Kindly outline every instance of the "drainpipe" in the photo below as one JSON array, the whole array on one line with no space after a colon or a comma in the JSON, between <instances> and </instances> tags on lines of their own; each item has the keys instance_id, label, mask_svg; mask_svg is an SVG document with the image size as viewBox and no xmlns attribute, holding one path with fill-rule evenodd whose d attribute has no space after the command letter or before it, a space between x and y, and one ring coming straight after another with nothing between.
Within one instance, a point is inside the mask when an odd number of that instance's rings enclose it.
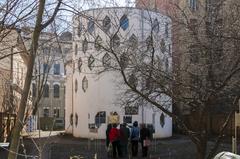
<instances>
[{"instance_id":1,"label":"drainpipe","mask_svg":"<svg viewBox=\"0 0 240 159\"><path fill-rule=\"evenodd\" d=\"M9 84L10 88L10 104L12 109L11 112L12 113L13 113L15 112L12 112L13 110L13 85L12 87L13 83L13 47L11 47L11 51L10 62L10 86Z\"/></svg>"},{"instance_id":2,"label":"drainpipe","mask_svg":"<svg viewBox=\"0 0 240 159\"><path fill-rule=\"evenodd\" d=\"M73 77L74 73L72 73L72 120L71 118L69 119L73 121L74 115L73 114L74 110L73 106L74 108L74 96L73 98L74 94L74 83L73 85L74 81L73 79L75 79ZM74 122L72 122L72 136L74 132ZM73 60L72 62L74 62ZM75 69L74 67L73 69ZM71 121L70 120L70 122L71 122Z\"/></svg>"}]
</instances>

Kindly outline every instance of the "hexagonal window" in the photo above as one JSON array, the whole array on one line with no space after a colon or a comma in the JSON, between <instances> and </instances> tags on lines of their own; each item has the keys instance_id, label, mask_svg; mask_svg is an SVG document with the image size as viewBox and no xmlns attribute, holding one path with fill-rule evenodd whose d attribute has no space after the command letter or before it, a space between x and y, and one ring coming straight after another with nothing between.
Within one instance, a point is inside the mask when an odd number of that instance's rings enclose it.
<instances>
[{"instance_id":1,"label":"hexagonal window","mask_svg":"<svg viewBox=\"0 0 240 159\"><path fill-rule=\"evenodd\" d=\"M82 63L82 59L80 57L78 60L78 68L79 74L81 71Z\"/></svg>"},{"instance_id":2,"label":"hexagonal window","mask_svg":"<svg viewBox=\"0 0 240 159\"><path fill-rule=\"evenodd\" d=\"M165 60L165 67L166 71L169 71L169 61L167 57Z\"/></svg>"},{"instance_id":3,"label":"hexagonal window","mask_svg":"<svg viewBox=\"0 0 240 159\"><path fill-rule=\"evenodd\" d=\"M83 40L82 46L82 50L85 54L88 48L88 42L86 38Z\"/></svg>"},{"instance_id":4,"label":"hexagonal window","mask_svg":"<svg viewBox=\"0 0 240 159\"><path fill-rule=\"evenodd\" d=\"M76 56L78 52L78 46L79 45L75 44L75 50L74 48L75 54Z\"/></svg>"},{"instance_id":5,"label":"hexagonal window","mask_svg":"<svg viewBox=\"0 0 240 159\"><path fill-rule=\"evenodd\" d=\"M78 82L76 78L75 80L75 92L79 91L78 90Z\"/></svg>"},{"instance_id":6,"label":"hexagonal window","mask_svg":"<svg viewBox=\"0 0 240 159\"><path fill-rule=\"evenodd\" d=\"M93 18L90 18L87 26L88 32L91 33L94 31L94 22Z\"/></svg>"},{"instance_id":7,"label":"hexagonal window","mask_svg":"<svg viewBox=\"0 0 240 159\"><path fill-rule=\"evenodd\" d=\"M136 87L137 87L137 83L138 83L136 76L133 74L132 73L129 77L128 81L131 86Z\"/></svg>"},{"instance_id":8,"label":"hexagonal window","mask_svg":"<svg viewBox=\"0 0 240 159\"><path fill-rule=\"evenodd\" d=\"M104 31L108 31L110 29L111 25L111 21L109 17L107 16L103 19L103 23L102 26L103 24L103 29Z\"/></svg>"},{"instance_id":9,"label":"hexagonal window","mask_svg":"<svg viewBox=\"0 0 240 159\"><path fill-rule=\"evenodd\" d=\"M112 48L116 48L120 46L120 39L118 35L116 34L111 38L110 43Z\"/></svg>"},{"instance_id":10,"label":"hexagonal window","mask_svg":"<svg viewBox=\"0 0 240 159\"><path fill-rule=\"evenodd\" d=\"M127 16L127 15L124 14L121 18L120 21L120 27L125 31L129 26L129 20Z\"/></svg>"},{"instance_id":11,"label":"hexagonal window","mask_svg":"<svg viewBox=\"0 0 240 159\"><path fill-rule=\"evenodd\" d=\"M128 66L129 60L128 56L125 54L127 53L123 53L120 57L120 66L122 70L123 68L123 70Z\"/></svg>"},{"instance_id":12,"label":"hexagonal window","mask_svg":"<svg viewBox=\"0 0 240 159\"><path fill-rule=\"evenodd\" d=\"M169 36L169 24L167 23L165 23L165 34L168 39Z\"/></svg>"},{"instance_id":13,"label":"hexagonal window","mask_svg":"<svg viewBox=\"0 0 240 159\"><path fill-rule=\"evenodd\" d=\"M164 39L162 39L160 43L160 49L162 53L165 53L166 49L166 45Z\"/></svg>"},{"instance_id":14,"label":"hexagonal window","mask_svg":"<svg viewBox=\"0 0 240 159\"><path fill-rule=\"evenodd\" d=\"M107 68L111 66L111 58L109 54L107 52L103 57L102 59L103 65L106 69Z\"/></svg>"},{"instance_id":15,"label":"hexagonal window","mask_svg":"<svg viewBox=\"0 0 240 159\"><path fill-rule=\"evenodd\" d=\"M160 123L161 127L164 127L165 123L165 117L163 113L161 113L160 118Z\"/></svg>"},{"instance_id":16,"label":"hexagonal window","mask_svg":"<svg viewBox=\"0 0 240 159\"><path fill-rule=\"evenodd\" d=\"M147 50L152 50L153 48L153 41L151 36L147 36L149 37L146 39Z\"/></svg>"},{"instance_id":17,"label":"hexagonal window","mask_svg":"<svg viewBox=\"0 0 240 159\"><path fill-rule=\"evenodd\" d=\"M88 59L88 66L91 71L94 65L95 58L91 55L90 56Z\"/></svg>"},{"instance_id":18,"label":"hexagonal window","mask_svg":"<svg viewBox=\"0 0 240 159\"><path fill-rule=\"evenodd\" d=\"M79 22L77 29L77 36L80 37L83 29L83 26L81 22Z\"/></svg>"},{"instance_id":19,"label":"hexagonal window","mask_svg":"<svg viewBox=\"0 0 240 159\"><path fill-rule=\"evenodd\" d=\"M73 70L73 74L75 71L75 62L73 62L72 68Z\"/></svg>"},{"instance_id":20,"label":"hexagonal window","mask_svg":"<svg viewBox=\"0 0 240 159\"><path fill-rule=\"evenodd\" d=\"M88 81L86 77L85 75L82 81L82 88L85 93L88 87Z\"/></svg>"},{"instance_id":21,"label":"hexagonal window","mask_svg":"<svg viewBox=\"0 0 240 159\"><path fill-rule=\"evenodd\" d=\"M78 124L78 115L79 114L75 113L75 124L76 128Z\"/></svg>"},{"instance_id":22,"label":"hexagonal window","mask_svg":"<svg viewBox=\"0 0 240 159\"><path fill-rule=\"evenodd\" d=\"M156 18L152 24L152 30L157 33L159 32L159 22L157 18Z\"/></svg>"},{"instance_id":23,"label":"hexagonal window","mask_svg":"<svg viewBox=\"0 0 240 159\"><path fill-rule=\"evenodd\" d=\"M129 46L131 50L136 50L136 49L138 46L138 40L135 34L132 34L130 38L129 39Z\"/></svg>"},{"instance_id":24,"label":"hexagonal window","mask_svg":"<svg viewBox=\"0 0 240 159\"><path fill-rule=\"evenodd\" d=\"M102 38L98 35L95 40L95 41L94 45L97 51L99 51L101 49L102 43Z\"/></svg>"}]
</instances>

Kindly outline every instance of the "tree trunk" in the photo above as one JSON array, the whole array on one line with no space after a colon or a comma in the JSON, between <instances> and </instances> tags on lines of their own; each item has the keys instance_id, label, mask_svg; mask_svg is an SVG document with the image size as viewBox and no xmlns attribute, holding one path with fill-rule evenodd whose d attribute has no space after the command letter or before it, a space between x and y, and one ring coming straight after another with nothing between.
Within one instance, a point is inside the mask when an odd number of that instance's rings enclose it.
<instances>
[{"instance_id":1,"label":"tree trunk","mask_svg":"<svg viewBox=\"0 0 240 159\"><path fill-rule=\"evenodd\" d=\"M23 127L23 123L22 123L24 118L25 112L26 107L28 98L29 91L31 84L32 77L32 73L34 62L33 60L29 60L26 77L25 80L23 92L21 98L21 100L18 111L15 125L13 129L12 136L11 144L10 145L10 149L8 157L8 159L16 159L17 153L18 153L19 143L20 133Z\"/></svg>"},{"instance_id":2,"label":"tree trunk","mask_svg":"<svg viewBox=\"0 0 240 159\"><path fill-rule=\"evenodd\" d=\"M23 123L26 107L28 99L28 96L31 84L32 77L35 59L36 53L36 51L38 47L38 41L42 28L42 19L44 11L45 1L46 0L39 0L38 12L37 15L35 27L33 33L31 45L28 58L27 69L27 74L26 74L24 86L22 96L21 94L21 99L17 114L17 117L15 125L13 129L12 136L9 153L8 155L8 159L16 159L19 147L19 143L20 133L23 127Z\"/></svg>"}]
</instances>

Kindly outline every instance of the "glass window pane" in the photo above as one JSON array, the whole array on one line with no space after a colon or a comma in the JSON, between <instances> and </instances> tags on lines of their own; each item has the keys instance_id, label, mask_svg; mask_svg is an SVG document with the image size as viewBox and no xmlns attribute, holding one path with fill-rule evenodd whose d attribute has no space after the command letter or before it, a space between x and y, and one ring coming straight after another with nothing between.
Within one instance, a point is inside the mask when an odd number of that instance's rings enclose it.
<instances>
[{"instance_id":1,"label":"glass window pane","mask_svg":"<svg viewBox=\"0 0 240 159\"><path fill-rule=\"evenodd\" d=\"M60 75L60 64L54 64L54 75Z\"/></svg>"}]
</instances>

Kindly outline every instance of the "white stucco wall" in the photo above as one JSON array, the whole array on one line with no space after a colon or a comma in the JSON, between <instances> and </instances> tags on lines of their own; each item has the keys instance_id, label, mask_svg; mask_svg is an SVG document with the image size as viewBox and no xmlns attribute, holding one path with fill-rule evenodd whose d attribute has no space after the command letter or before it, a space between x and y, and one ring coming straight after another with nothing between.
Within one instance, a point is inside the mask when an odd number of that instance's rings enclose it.
<instances>
[{"instance_id":1,"label":"white stucco wall","mask_svg":"<svg viewBox=\"0 0 240 159\"><path fill-rule=\"evenodd\" d=\"M120 123L123 123L123 117L126 111L117 104L121 93L121 89L124 89L124 85L118 85L121 83L122 79L121 75L116 72L108 71L110 72L105 72L99 75L94 74L94 69L90 70L87 63L89 55L100 58L106 53L102 52L96 51L93 44L89 43L86 54L82 52L82 42L86 37L89 41L93 41L99 34L105 43L109 43L107 35L100 29L95 26L94 33L91 35L87 33L79 37L75 33L73 43L73 49L74 51L76 43L78 46L77 54L73 51L72 62L75 63L75 70L73 74L70 73L73 72L71 67L67 67L69 74L67 78L66 87L66 114L65 119L66 131L73 134L75 137L92 138L105 138L105 133L107 125L107 121L99 127L97 133L90 133L88 126L89 123L95 123L95 115L100 111L105 111L107 118L111 112L117 112L120 117ZM105 8L101 9L97 9L85 11L84 13L94 17L94 19L102 20L107 14L113 23L109 31L110 35L116 31L116 27L113 26L119 26L119 20L124 13L129 17L129 29L125 30L120 29L119 34L121 38L129 38L133 33L137 36L139 41L144 41L149 35L151 31L151 20L157 18L160 23L160 30L156 36L157 40L164 39L167 46L171 44L171 22L169 18L158 13L140 10L132 8ZM160 124L160 116L162 113L159 109L155 108L150 105L144 105L143 108L139 107L138 115L132 115L132 122L137 121L140 123L153 124L155 131L154 137L159 138L170 137L172 134L172 119L165 114L165 124L162 128ZM82 81L85 76L88 81L88 87L85 93L82 87ZM81 58L83 62L81 72L78 71L77 64L78 58ZM169 33L168 37L164 36L165 23L169 23ZM77 32L78 21L76 15L74 19L73 17L74 32ZM73 128L69 129L70 117L73 113ZM161 100L168 100L169 110L171 110L171 100L166 96ZM83 25L86 28L88 21L87 19L80 18ZM172 61L170 57L168 57L169 61L170 71ZM76 119L75 114L78 114L78 123L75 125ZM75 83L76 79L78 84L76 92L75 90ZM161 59L164 60L165 56L161 55ZM95 62L99 64L99 61Z\"/></svg>"}]
</instances>

